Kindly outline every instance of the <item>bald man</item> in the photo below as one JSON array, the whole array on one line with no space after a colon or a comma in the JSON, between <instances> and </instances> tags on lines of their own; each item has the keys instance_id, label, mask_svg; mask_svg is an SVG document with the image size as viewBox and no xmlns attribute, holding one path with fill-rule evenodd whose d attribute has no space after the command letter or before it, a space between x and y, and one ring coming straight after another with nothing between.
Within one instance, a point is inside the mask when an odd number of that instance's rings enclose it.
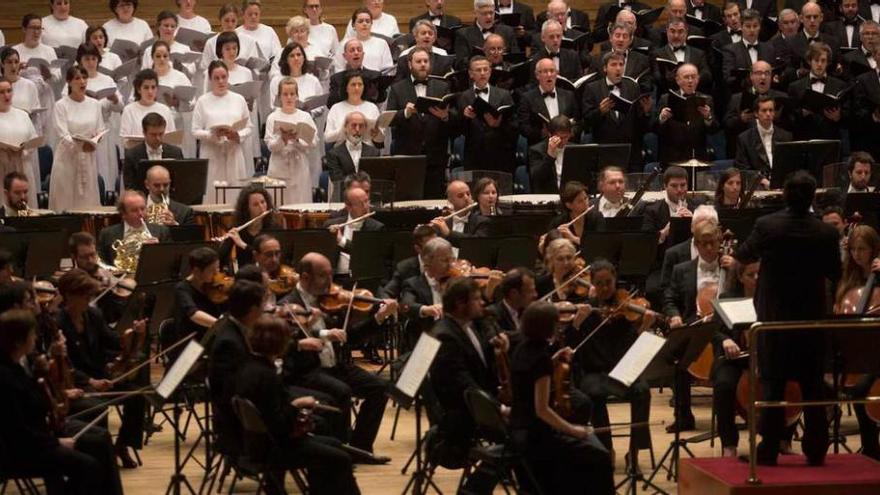
<instances>
[{"instance_id":1,"label":"bald man","mask_svg":"<svg viewBox=\"0 0 880 495\"><path fill-rule=\"evenodd\" d=\"M161 219L162 224L168 226L174 226L193 225L195 222L192 208L182 203L170 199L171 179L169 171L164 167L160 165L156 165L147 170L146 177L144 184L147 193L147 207L153 204L160 204L167 201L168 207Z\"/></svg>"},{"instance_id":2,"label":"bald man","mask_svg":"<svg viewBox=\"0 0 880 495\"><path fill-rule=\"evenodd\" d=\"M537 16L536 21L539 26L548 19L555 19L563 25L566 31L573 30L582 33L586 33L590 31L590 19L588 14L582 10L571 8L565 0L553 0L547 4L547 10L542 12Z\"/></svg>"},{"instance_id":3,"label":"bald man","mask_svg":"<svg viewBox=\"0 0 880 495\"><path fill-rule=\"evenodd\" d=\"M340 250L340 255L337 267L337 273L348 274L349 270L351 242L355 231L379 231L384 230L384 224L373 218L367 218L339 229L338 225L352 221L367 215L371 211L369 194L359 187L349 187L344 193L344 202L346 215L333 218L326 221L324 226L330 229L337 237L337 244Z\"/></svg>"},{"instance_id":4,"label":"bald man","mask_svg":"<svg viewBox=\"0 0 880 495\"><path fill-rule=\"evenodd\" d=\"M654 119L654 129L659 138L659 162L666 164L686 161L693 158L706 161L710 159L706 143L707 135L718 130L719 125L713 114L713 103L712 97L698 92L699 78L698 69L693 64L686 63L678 67L676 74L677 95L685 97L698 97L705 98L707 104L697 107L698 114L691 120L682 120L673 115L670 105L669 100L675 97L667 93L661 96L658 105L659 111Z\"/></svg>"},{"instance_id":5,"label":"bald man","mask_svg":"<svg viewBox=\"0 0 880 495\"><path fill-rule=\"evenodd\" d=\"M800 11L800 19L803 29L791 38L790 45L793 55L800 58L806 68L809 64L807 57L807 52L810 45L818 41L828 44L831 49L831 56L829 60L829 72L833 73L840 59L840 51L841 41L831 34L821 31L822 24L825 20L825 14L820 6L813 1L803 4ZM798 71L802 78L808 70Z\"/></svg>"},{"instance_id":6,"label":"bald man","mask_svg":"<svg viewBox=\"0 0 880 495\"><path fill-rule=\"evenodd\" d=\"M728 149L728 156L735 156L736 150L737 136L753 125L755 121L755 115L753 109L753 103L758 96L767 95L780 101L775 108L776 114L774 123L787 130L792 130L792 122L791 112L781 103L787 98L787 94L771 87L773 74L770 64L764 61L758 61L752 64L749 76L749 85L745 91L734 94L729 101L723 121L724 130L727 137Z\"/></svg>"},{"instance_id":7,"label":"bald man","mask_svg":"<svg viewBox=\"0 0 880 495\"><path fill-rule=\"evenodd\" d=\"M478 208L474 207L469 210L451 218L445 220L441 217L436 218L431 221L431 225L437 230L440 236L449 240L453 245L457 245L460 239L468 237L484 237L488 235L489 225L489 219L478 214ZM447 187L446 195L453 211L458 211L474 203L468 183L458 180L452 180Z\"/></svg>"}]
</instances>

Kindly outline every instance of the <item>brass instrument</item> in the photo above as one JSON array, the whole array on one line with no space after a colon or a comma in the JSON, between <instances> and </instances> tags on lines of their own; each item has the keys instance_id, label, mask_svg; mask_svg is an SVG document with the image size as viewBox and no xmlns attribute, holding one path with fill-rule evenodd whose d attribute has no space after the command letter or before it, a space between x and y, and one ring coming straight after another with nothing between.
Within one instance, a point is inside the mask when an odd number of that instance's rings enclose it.
<instances>
[{"instance_id":1,"label":"brass instrument","mask_svg":"<svg viewBox=\"0 0 880 495\"><path fill-rule=\"evenodd\" d=\"M147 206L145 214L146 220L147 222L157 224L165 224L164 220L165 212L169 211L169 203L166 195L161 195L161 202L154 202Z\"/></svg>"},{"instance_id":2,"label":"brass instrument","mask_svg":"<svg viewBox=\"0 0 880 495\"><path fill-rule=\"evenodd\" d=\"M114 266L117 270L127 273L135 273L137 269L139 254L144 243L153 238L147 227L146 223L142 218L143 230L139 231L132 231L126 236L113 242L112 247L115 253Z\"/></svg>"}]
</instances>

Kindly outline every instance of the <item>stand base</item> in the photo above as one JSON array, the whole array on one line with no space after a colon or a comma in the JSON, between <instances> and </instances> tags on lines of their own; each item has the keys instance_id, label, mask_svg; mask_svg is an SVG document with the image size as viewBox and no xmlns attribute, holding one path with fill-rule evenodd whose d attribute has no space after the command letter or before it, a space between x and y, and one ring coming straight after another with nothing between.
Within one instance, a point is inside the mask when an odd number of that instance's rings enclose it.
<instances>
[{"instance_id":1,"label":"stand base","mask_svg":"<svg viewBox=\"0 0 880 495\"><path fill-rule=\"evenodd\" d=\"M678 483L678 494L683 495L711 494L716 495L874 495L880 492L880 463L862 455L842 454L826 456L824 467L810 467L803 456L779 456L779 466L773 467L759 466L757 471L761 484L753 485L748 483L748 464L733 458L715 458L681 459Z\"/></svg>"}]
</instances>

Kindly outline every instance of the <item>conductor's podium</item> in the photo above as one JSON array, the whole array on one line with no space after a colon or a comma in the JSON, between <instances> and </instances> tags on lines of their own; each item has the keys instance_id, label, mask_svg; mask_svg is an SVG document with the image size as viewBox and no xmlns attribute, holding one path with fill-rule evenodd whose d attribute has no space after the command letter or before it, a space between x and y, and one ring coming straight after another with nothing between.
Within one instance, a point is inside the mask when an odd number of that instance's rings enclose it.
<instances>
[{"instance_id":1,"label":"conductor's podium","mask_svg":"<svg viewBox=\"0 0 880 495\"><path fill-rule=\"evenodd\" d=\"M748 484L748 463L732 458L711 458L681 459L677 492L681 495L874 495L880 494L880 463L862 455L851 454L827 455L825 465L818 467L807 466L805 457L797 455L779 456L779 466L771 467L758 466L758 474L761 484Z\"/></svg>"}]
</instances>

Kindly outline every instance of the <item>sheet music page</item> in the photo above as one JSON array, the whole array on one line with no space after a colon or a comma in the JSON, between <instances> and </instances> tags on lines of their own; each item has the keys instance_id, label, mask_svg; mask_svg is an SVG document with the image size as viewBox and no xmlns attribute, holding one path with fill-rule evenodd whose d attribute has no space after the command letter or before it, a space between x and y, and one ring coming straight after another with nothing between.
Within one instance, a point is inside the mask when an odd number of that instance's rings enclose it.
<instances>
[{"instance_id":1,"label":"sheet music page","mask_svg":"<svg viewBox=\"0 0 880 495\"><path fill-rule=\"evenodd\" d=\"M665 343L665 339L648 332L643 332L621 359L608 376L622 383L628 387L641 375Z\"/></svg>"},{"instance_id":2,"label":"sheet music page","mask_svg":"<svg viewBox=\"0 0 880 495\"><path fill-rule=\"evenodd\" d=\"M395 387L409 397L415 397L441 345L441 341L426 333L422 333L415 347L405 365L396 383Z\"/></svg>"},{"instance_id":3,"label":"sheet music page","mask_svg":"<svg viewBox=\"0 0 880 495\"><path fill-rule=\"evenodd\" d=\"M168 399L189 372L192 367L200 357L204 351L204 347L194 341L190 341L185 347L177 359L173 364L155 390L163 399Z\"/></svg>"},{"instance_id":4,"label":"sheet music page","mask_svg":"<svg viewBox=\"0 0 880 495\"><path fill-rule=\"evenodd\" d=\"M754 303L752 298L743 299L727 300L722 299L717 302L726 318L725 319L730 326L742 324L750 324L757 321L757 317Z\"/></svg>"}]
</instances>

